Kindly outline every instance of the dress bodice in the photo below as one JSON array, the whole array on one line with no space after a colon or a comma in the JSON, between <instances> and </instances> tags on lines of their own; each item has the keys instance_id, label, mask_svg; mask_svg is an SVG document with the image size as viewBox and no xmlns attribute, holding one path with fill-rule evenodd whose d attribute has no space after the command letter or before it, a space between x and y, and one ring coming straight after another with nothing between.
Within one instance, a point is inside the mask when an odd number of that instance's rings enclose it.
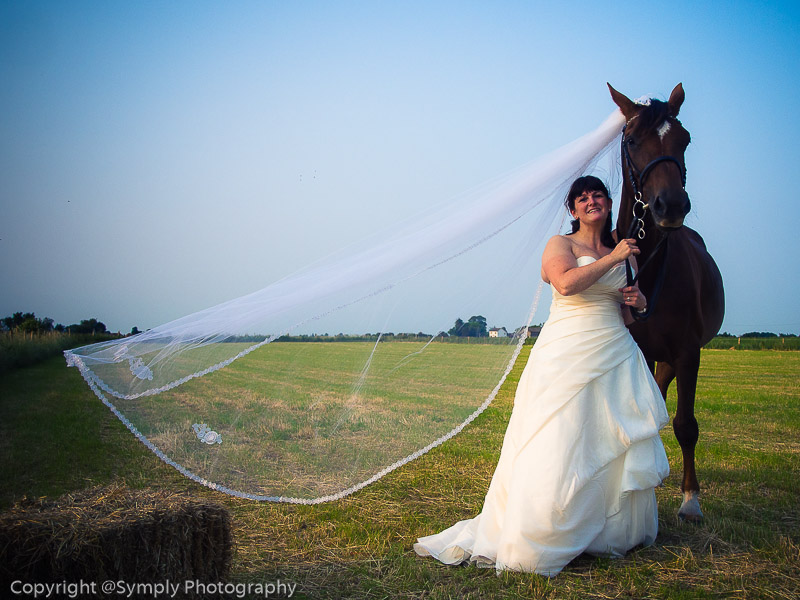
<instances>
[{"instance_id":1,"label":"dress bodice","mask_svg":"<svg viewBox=\"0 0 800 600\"><path fill-rule=\"evenodd\" d=\"M579 293L566 296L561 294L552 286L552 295L551 316L560 313L570 314L579 309L584 312L587 308L593 313L602 312L610 316L617 316L621 318L620 305L623 301L622 294L618 290L626 285L624 263L619 263L612 268L587 289ZM577 259L578 266L584 266L598 260L590 256L582 256Z\"/></svg>"}]
</instances>

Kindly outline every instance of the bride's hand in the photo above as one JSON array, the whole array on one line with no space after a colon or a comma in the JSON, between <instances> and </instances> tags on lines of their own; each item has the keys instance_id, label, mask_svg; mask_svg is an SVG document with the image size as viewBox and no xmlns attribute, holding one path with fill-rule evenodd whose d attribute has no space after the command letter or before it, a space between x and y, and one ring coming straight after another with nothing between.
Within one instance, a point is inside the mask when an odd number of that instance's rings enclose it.
<instances>
[{"instance_id":1,"label":"bride's hand","mask_svg":"<svg viewBox=\"0 0 800 600\"><path fill-rule=\"evenodd\" d=\"M647 306L647 301L644 295L636 285L624 287L619 289L623 296L623 304L628 306L640 312L644 310Z\"/></svg>"},{"instance_id":2,"label":"bride's hand","mask_svg":"<svg viewBox=\"0 0 800 600\"><path fill-rule=\"evenodd\" d=\"M617 245L611 253L611 255L614 259L615 263L623 261L632 255L638 255L640 252L634 239L622 239Z\"/></svg>"}]
</instances>

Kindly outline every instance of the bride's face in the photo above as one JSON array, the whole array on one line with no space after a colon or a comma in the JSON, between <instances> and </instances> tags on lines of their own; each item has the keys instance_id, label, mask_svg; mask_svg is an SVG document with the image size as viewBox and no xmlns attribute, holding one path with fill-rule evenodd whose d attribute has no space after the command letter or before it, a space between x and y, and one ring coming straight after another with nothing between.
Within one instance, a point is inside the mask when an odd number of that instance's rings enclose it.
<instances>
[{"instance_id":1,"label":"bride's face","mask_svg":"<svg viewBox=\"0 0 800 600\"><path fill-rule=\"evenodd\" d=\"M598 222L604 224L611 209L611 201L602 191L587 191L575 199L574 204L573 217L577 219L582 223L591 224Z\"/></svg>"}]
</instances>

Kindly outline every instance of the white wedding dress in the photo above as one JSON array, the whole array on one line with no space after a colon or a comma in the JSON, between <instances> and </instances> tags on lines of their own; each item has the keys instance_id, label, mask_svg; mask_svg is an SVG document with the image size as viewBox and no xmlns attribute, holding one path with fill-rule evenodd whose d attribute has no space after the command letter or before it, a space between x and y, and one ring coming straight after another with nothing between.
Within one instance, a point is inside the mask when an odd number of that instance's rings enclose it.
<instances>
[{"instance_id":1,"label":"white wedding dress","mask_svg":"<svg viewBox=\"0 0 800 600\"><path fill-rule=\"evenodd\" d=\"M480 515L458 523L436 535L420 538L414 548L419 555L432 556L449 565L467 561L483 566L553 575L583 552L606 556L620 556L638 544L651 545L657 533L657 508L654 489L668 474L668 463L658 430L669 421L662 397L640 351L622 321L619 289L625 285L624 265L620 263L582 293L564 297L554 290L550 315L532 351L518 385L514 405L499 460ZM579 267L596 260L591 257L579 257Z\"/></svg>"}]
</instances>

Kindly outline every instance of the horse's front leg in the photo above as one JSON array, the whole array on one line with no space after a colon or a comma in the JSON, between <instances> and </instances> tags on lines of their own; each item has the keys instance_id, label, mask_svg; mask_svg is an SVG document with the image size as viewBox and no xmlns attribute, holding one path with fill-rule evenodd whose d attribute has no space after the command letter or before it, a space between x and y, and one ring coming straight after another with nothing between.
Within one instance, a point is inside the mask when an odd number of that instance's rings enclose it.
<instances>
[{"instance_id":1,"label":"horse's front leg","mask_svg":"<svg viewBox=\"0 0 800 600\"><path fill-rule=\"evenodd\" d=\"M682 505L678 512L678 516L685 521L700 522L703 518L698 498L700 489L695 470L695 447L699 437L699 428L694 413L694 409L697 379L699 369L700 353L699 349L681 357L674 365L677 378L677 407L675 416L673 420L673 430L682 450L683 460L683 476L681 487L684 497Z\"/></svg>"},{"instance_id":2,"label":"horse's front leg","mask_svg":"<svg viewBox=\"0 0 800 600\"><path fill-rule=\"evenodd\" d=\"M675 369L669 364L663 361L659 361L655 370L655 379L664 400L666 401L669 386L674 379L676 375Z\"/></svg>"}]
</instances>

